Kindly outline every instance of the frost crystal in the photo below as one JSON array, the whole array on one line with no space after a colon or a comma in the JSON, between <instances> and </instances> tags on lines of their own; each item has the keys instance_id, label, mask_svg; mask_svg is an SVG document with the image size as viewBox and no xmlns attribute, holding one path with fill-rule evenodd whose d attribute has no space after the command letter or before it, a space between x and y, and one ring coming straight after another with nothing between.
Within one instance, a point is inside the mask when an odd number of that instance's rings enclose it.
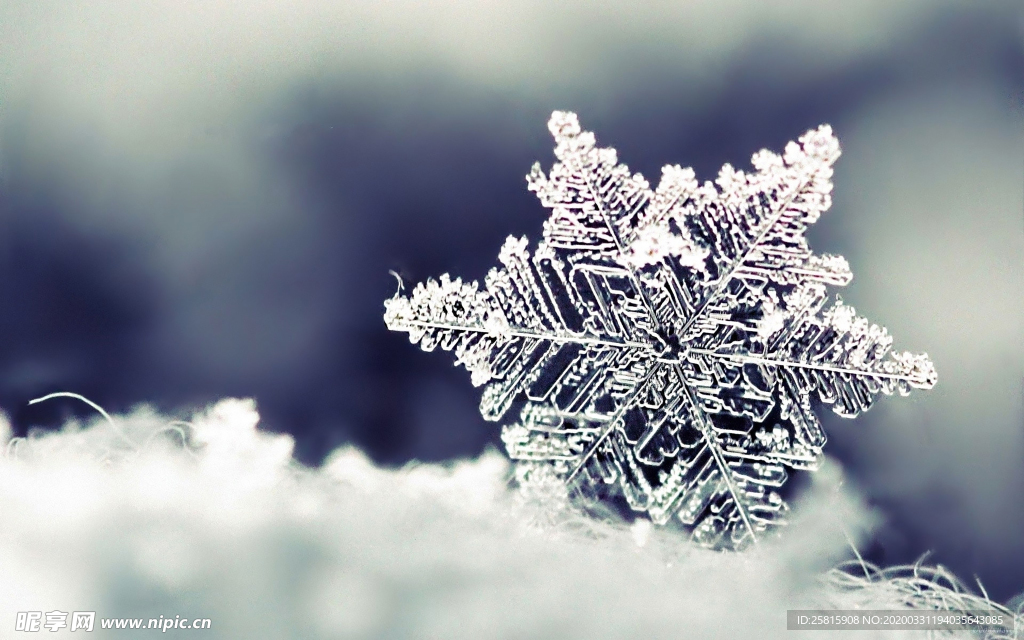
<instances>
[{"instance_id":1,"label":"frost crystal","mask_svg":"<svg viewBox=\"0 0 1024 640\"><path fill-rule=\"evenodd\" d=\"M826 124L788 144L782 157L763 149L752 157L752 174L724 165L715 183L698 184L691 169L666 165L658 189L617 161L615 149L596 147L594 134L581 130L575 114L555 111L549 123L558 160L546 176L535 163L526 181L550 212L541 241L531 256L525 239L508 238L483 286L443 276L385 302L387 327L405 332L425 350L450 349L484 389L480 410L487 421L518 415L501 433L510 456L524 465L522 479L547 468L586 496L621 494L632 508L662 525L674 516L690 528L696 541L717 548L741 548L781 522L787 507L776 490L787 480L787 469L814 469L821 459L825 436L810 403L814 394L841 416L853 417L870 407L875 395L933 387L937 375L926 354L890 353L891 337L838 300L827 306L826 285L847 285L852 275L841 256L813 255L803 234L830 205L832 165L839 156L838 142Z\"/></svg>"}]
</instances>

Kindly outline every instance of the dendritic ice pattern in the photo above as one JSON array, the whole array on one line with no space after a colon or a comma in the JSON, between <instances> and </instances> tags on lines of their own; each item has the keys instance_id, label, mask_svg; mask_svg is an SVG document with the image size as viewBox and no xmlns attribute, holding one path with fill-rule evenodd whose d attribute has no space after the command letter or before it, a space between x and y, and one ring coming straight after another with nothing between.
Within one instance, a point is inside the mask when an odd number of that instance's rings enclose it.
<instances>
[{"instance_id":1,"label":"dendritic ice pattern","mask_svg":"<svg viewBox=\"0 0 1024 640\"><path fill-rule=\"evenodd\" d=\"M717 548L743 548L784 522L787 506L778 492L791 469L814 470L820 462L826 438L811 405L814 395L840 416L852 418L870 407L876 395L933 387L937 375L927 355L892 351L888 331L861 318L838 298L830 302L826 286L845 286L853 277L844 257L812 254L804 233L830 205L832 166L840 154L838 142L827 124L806 133L779 155L763 149L752 157L753 171L743 172L725 164L715 182L698 183L692 169L666 165L657 189L618 161L615 149L596 147L594 134L582 130L574 113L554 112L549 123L558 160L546 175L536 163L527 177L528 186L551 212L532 255L526 238L508 237L482 287L443 275L385 301L387 327L404 332L424 350L449 349L471 373L473 385L484 386L480 408L484 419L503 422L502 439L522 481L555 475L585 497L618 496L660 525L676 517L699 543Z\"/></svg>"}]
</instances>

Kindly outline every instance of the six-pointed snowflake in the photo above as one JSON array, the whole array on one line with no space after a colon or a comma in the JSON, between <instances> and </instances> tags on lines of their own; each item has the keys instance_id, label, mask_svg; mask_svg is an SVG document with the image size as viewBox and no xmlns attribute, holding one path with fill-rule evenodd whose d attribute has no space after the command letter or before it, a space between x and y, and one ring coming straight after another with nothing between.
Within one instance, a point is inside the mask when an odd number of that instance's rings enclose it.
<instances>
[{"instance_id":1,"label":"six-pointed snowflake","mask_svg":"<svg viewBox=\"0 0 1024 640\"><path fill-rule=\"evenodd\" d=\"M574 113L554 112L549 123L558 160L547 176L535 164L526 180L551 213L532 256L526 238L508 238L498 255L503 267L489 272L483 287L444 276L417 286L409 297L397 295L385 303L388 328L407 332L424 350L451 349L484 388L480 412L491 422L514 416L501 432L510 455L526 471L553 473L589 496L620 492L632 509L644 512L657 524L676 516L700 543L720 548L744 546L781 521L787 506L776 491L787 479L787 468L812 470L820 460L825 436L810 404L814 394L841 416L852 417L869 407L876 394L932 387L937 377L928 356L890 352L891 337L838 300L827 305L826 285L847 285L852 275L841 256L812 254L803 234L830 205L832 165L839 155L839 144L827 125L808 132L778 155L765 150L753 155L751 174L724 165L715 183L698 184L692 170L667 165L657 189L619 163L614 149L596 147L593 134L581 130Z\"/></svg>"}]
</instances>

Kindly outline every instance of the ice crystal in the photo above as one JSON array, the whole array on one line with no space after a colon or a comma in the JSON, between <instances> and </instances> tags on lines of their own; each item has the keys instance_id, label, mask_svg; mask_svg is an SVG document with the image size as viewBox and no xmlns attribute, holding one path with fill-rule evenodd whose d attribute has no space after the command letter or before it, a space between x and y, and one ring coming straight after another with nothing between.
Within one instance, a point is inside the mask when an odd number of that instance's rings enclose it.
<instances>
[{"instance_id":1,"label":"ice crystal","mask_svg":"<svg viewBox=\"0 0 1024 640\"><path fill-rule=\"evenodd\" d=\"M549 123L558 160L546 176L537 163L527 176L528 186L551 212L532 256L526 238L508 237L483 287L444 275L386 301L385 321L390 329L404 331L425 350L450 349L484 389L480 409L487 421L519 415L502 429L502 438L522 480L551 473L589 497L621 494L632 508L662 525L675 515L700 543L719 548L741 548L783 521L787 507L778 492L790 469L815 469L826 438L810 403L814 394L841 416L852 418L869 407L876 395L933 387L937 377L928 356L890 352L891 338L838 299L827 305L826 285L846 285L852 276L845 258L811 253L804 232L830 205L832 165L839 156L839 144L826 124L788 144L782 156L763 149L752 157L753 173L723 166L715 183L698 183L692 169L666 165L657 190L618 161L615 149L596 147L594 134L580 129L575 113L554 112Z\"/></svg>"}]
</instances>

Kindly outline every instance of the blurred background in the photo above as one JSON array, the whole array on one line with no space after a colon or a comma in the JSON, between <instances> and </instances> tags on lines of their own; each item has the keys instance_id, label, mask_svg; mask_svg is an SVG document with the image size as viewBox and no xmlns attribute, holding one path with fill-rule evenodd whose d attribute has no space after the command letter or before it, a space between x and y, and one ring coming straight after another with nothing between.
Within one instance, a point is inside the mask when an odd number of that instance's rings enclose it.
<instances>
[{"instance_id":1,"label":"blurred background","mask_svg":"<svg viewBox=\"0 0 1024 640\"><path fill-rule=\"evenodd\" d=\"M867 554L882 565L912 561L926 551L970 582L976 574L996 600L1024 591L1024 17L1019 3L873 0L762 2L713 0L638 3L421 1L203 0L114 1L0 0L0 403L21 435L34 426L53 427L85 407L61 400L28 407L28 400L57 390L75 391L119 413L144 401L173 414L228 396L256 397L266 428L294 434L299 459L314 465L341 443L355 443L385 465L473 456L498 442L498 428L477 415L478 392L447 353L426 354L383 327L383 301L395 291L392 268L412 283L444 272L482 279L507 234L538 236L546 212L526 189L524 176L536 159L549 168L553 158L546 122L552 109L570 109L631 167L656 182L665 163L688 165L710 180L725 161L743 168L762 146L777 150L809 128L830 122L845 150L836 167L834 206L810 233L812 248L847 256L856 277L842 298L895 335L897 349L930 353L940 374L935 390L885 399L856 421L824 413L830 452L887 520Z\"/></svg>"}]
</instances>

